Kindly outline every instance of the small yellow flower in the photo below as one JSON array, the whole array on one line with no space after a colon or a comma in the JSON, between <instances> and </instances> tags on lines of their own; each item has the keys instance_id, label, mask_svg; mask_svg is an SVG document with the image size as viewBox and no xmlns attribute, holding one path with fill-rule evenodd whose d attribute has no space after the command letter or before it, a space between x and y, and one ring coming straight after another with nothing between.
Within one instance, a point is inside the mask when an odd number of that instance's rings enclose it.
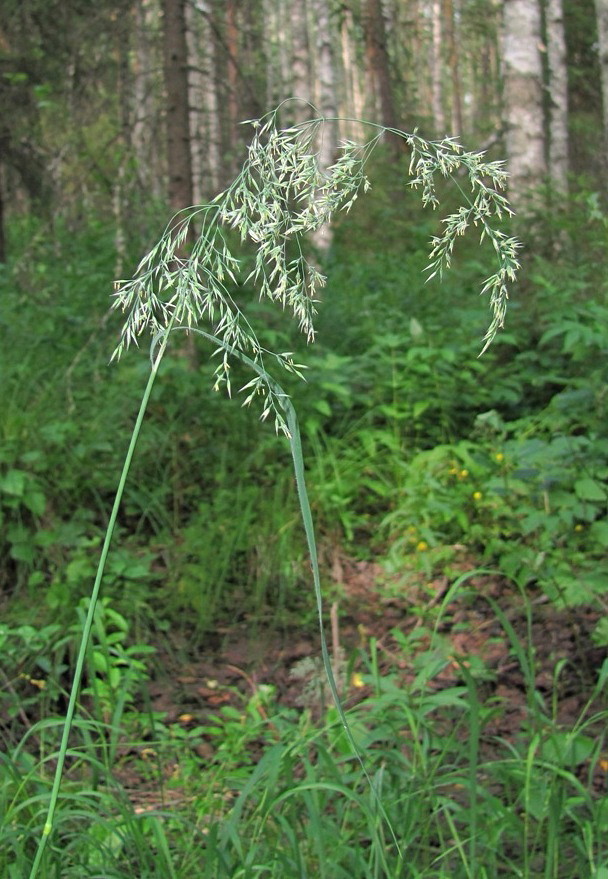
<instances>
[{"instance_id":1,"label":"small yellow flower","mask_svg":"<svg viewBox=\"0 0 608 879\"><path fill-rule=\"evenodd\" d=\"M469 473L470 472L466 469L462 469L459 474L459 478L464 479L466 479L468 477Z\"/></svg>"},{"instance_id":2,"label":"small yellow flower","mask_svg":"<svg viewBox=\"0 0 608 879\"><path fill-rule=\"evenodd\" d=\"M475 501L477 501L481 500L483 496L481 492L479 491L475 491L472 496Z\"/></svg>"},{"instance_id":3,"label":"small yellow flower","mask_svg":"<svg viewBox=\"0 0 608 879\"><path fill-rule=\"evenodd\" d=\"M157 757L157 753L152 747L146 747L141 750L140 755L142 759L146 761L151 759L155 759Z\"/></svg>"},{"instance_id":4,"label":"small yellow flower","mask_svg":"<svg viewBox=\"0 0 608 879\"><path fill-rule=\"evenodd\" d=\"M40 679L30 678L30 682L32 685L40 690L42 690L46 688L46 681L42 679Z\"/></svg>"},{"instance_id":5,"label":"small yellow flower","mask_svg":"<svg viewBox=\"0 0 608 879\"><path fill-rule=\"evenodd\" d=\"M584 530L584 526L581 524L579 523L574 526L574 531L577 532L581 532Z\"/></svg>"},{"instance_id":6,"label":"small yellow flower","mask_svg":"<svg viewBox=\"0 0 608 879\"><path fill-rule=\"evenodd\" d=\"M38 689L42 690L46 688L46 680L42 679L37 679L33 678L28 675L24 674L20 674L19 677Z\"/></svg>"},{"instance_id":7,"label":"small yellow flower","mask_svg":"<svg viewBox=\"0 0 608 879\"><path fill-rule=\"evenodd\" d=\"M423 540L420 540L416 546L416 550L420 552L425 551L429 548L427 542Z\"/></svg>"},{"instance_id":8,"label":"small yellow flower","mask_svg":"<svg viewBox=\"0 0 608 879\"><path fill-rule=\"evenodd\" d=\"M365 686L363 679L361 674L357 673L353 673L351 677L351 685L356 688L361 688Z\"/></svg>"},{"instance_id":9,"label":"small yellow flower","mask_svg":"<svg viewBox=\"0 0 608 879\"><path fill-rule=\"evenodd\" d=\"M179 715L178 720L179 723L186 724L190 723L194 720L194 716L193 715L188 713L184 713L184 714Z\"/></svg>"},{"instance_id":10,"label":"small yellow flower","mask_svg":"<svg viewBox=\"0 0 608 879\"><path fill-rule=\"evenodd\" d=\"M452 475L458 475L459 472L457 468L455 467L451 467L449 471L449 474Z\"/></svg>"},{"instance_id":11,"label":"small yellow flower","mask_svg":"<svg viewBox=\"0 0 608 879\"><path fill-rule=\"evenodd\" d=\"M604 771L608 771L608 760L606 759L600 759L599 764L600 768Z\"/></svg>"},{"instance_id":12,"label":"small yellow flower","mask_svg":"<svg viewBox=\"0 0 608 879\"><path fill-rule=\"evenodd\" d=\"M495 460L500 463L501 462L504 460L504 454L499 452L495 454Z\"/></svg>"}]
</instances>

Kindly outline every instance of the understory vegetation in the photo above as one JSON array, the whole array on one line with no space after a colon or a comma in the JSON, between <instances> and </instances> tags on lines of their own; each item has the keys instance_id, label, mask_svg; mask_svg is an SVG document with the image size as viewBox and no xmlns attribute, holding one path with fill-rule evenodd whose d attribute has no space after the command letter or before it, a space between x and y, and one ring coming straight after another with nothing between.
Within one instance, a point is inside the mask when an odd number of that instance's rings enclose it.
<instances>
[{"instance_id":1,"label":"understory vegetation","mask_svg":"<svg viewBox=\"0 0 608 879\"><path fill-rule=\"evenodd\" d=\"M266 347L306 364L305 383L288 374L285 382L299 416L327 605L346 606L354 637L332 650L352 732L403 853L397 850L354 757L314 656L305 655L292 669L302 693L298 704L246 666L243 687L206 680L207 703L199 710L158 710L150 696L151 684L221 646L235 628L290 641L316 632L314 596L287 442L252 411L210 389L216 364L193 335L170 342L144 423L107 566L52 841L40 874L45 877L348 877L608 879L607 714L608 449L606 388L608 375L607 220L596 193L575 195L567 213L538 219L522 254L523 273L510 302L506 327L481 357L487 310L478 293L492 250L464 240L443 280L425 281L429 239L437 233L437 217L408 192L394 192L379 167L372 196L337 224L312 347L296 335L276 311L245 287L234 292ZM44 822L79 635L124 453L150 365L145 350L107 365L120 333L120 317L107 309L115 262L113 225L98 218L48 229L29 218L9 226L11 260L0 268L3 330L0 437L0 814L0 874L13 879L26 875ZM498 672L487 657L455 651L449 632L473 633L453 612L455 604L486 608L506 657L521 681L521 723L502 731L498 720L512 708L496 683ZM532 628L545 608L562 621L588 613L589 629L579 633L578 654L594 657L584 669L557 651L542 688ZM341 570L373 561L379 608L398 606L403 622L366 635ZM230 383L238 388L251 377L235 363ZM581 699L574 716L563 707L575 686Z\"/></svg>"}]
</instances>

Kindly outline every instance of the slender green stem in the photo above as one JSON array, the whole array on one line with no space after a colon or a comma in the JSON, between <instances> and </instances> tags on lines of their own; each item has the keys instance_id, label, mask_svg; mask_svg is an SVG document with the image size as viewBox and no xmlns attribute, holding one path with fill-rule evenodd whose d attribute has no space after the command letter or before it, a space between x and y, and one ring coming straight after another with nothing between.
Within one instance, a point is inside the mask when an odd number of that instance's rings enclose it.
<instances>
[{"instance_id":1,"label":"slender green stem","mask_svg":"<svg viewBox=\"0 0 608 879\"><path fill-rule=\"evenodd\" d=\"M107 558L127 478L151 393L169 338L169 330L164 335L157 354L154 359L124 462L101 552L96 575L84 624L64 723L62 736L46 820L32 866L29 879L34 879L37 875L47 843L53 830L53 824L68 747L69 739L82 677L86 655Z\"/></svg>"}]
</instances>

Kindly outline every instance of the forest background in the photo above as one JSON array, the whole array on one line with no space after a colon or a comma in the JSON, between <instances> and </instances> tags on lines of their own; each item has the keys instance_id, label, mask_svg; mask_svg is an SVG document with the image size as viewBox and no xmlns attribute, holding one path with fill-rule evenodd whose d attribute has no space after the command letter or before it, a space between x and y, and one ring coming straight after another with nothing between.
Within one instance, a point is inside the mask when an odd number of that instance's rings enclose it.
<instances>
[{"instance_id":1,"label":"forest background","mask_svg":"<svg viewBox=\"0 0 608 879\"><path fill-rule=\"evenodd\" d=\"M79 629L149 359L135 350L108 368L122 319L109 309L114 279L129 277L176 211L208 201L235 179L256 119L282 103L281 122L298 125L318 113L328 118L316 154L321 169L330 166L341 142L370 138L360 119L436 139L451 135L494 160L506 159L514 216L503 228L520 236L522 269L512 293L505 329L480 359L488 305L477 293L493 259L490 245L466 238L443 279L426 281L429 242L458 201L461 182L445 181L444 212L424 208L407 183L408 154L390 136L368 164L372 190L308 245L328 281L318 308L318 339L311 347L243 282L232 291L267 346L306 364L306 383L287 382L299 415L327 602L332 605L334 666L395 825L403 828L416 876L607 876L605 717L608 438L606 434L608 70L607 0L125 0L2 0L0 7L0 316L3 328L0 434L0 723L4 749L0 795L7 817L0 835L8 876L23 876L40 829ZM66 801L45 869L61 862L63 876L223 875L332 876L402 875L389 841L379 862L376 817L337 793L357 772L337 731L315 658L315 609L288 448L253 412L211 391L213 367L203 346L190 339L167 355L133 465L104 584L69 778L76 806ZM265 772L276 781L276 801L252 791ZM307 742L301 762L277 741ZM89 814L98 832L87 839L81 816Z\"/></svg>"}]
</instances>

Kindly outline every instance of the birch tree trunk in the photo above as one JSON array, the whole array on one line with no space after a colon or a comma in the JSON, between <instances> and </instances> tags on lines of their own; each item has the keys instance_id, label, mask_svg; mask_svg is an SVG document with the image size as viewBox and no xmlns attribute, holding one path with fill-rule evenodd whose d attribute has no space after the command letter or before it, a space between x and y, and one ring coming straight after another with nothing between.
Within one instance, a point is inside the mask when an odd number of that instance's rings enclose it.
<instances>
[{"instance_id":1,"label":"birch tree trunk","mask_svg":"<svg viewBox=\"0 0 608 879\"><path fill-rule=\"evenodd\" d=\"M604 135L604 144L605 156L608 156L608 0L595 0L597 20L597 25L599 53L602 99Z\"/></svg>"},{"instance_id":2,"label":"birch tree trunk","mask_svg":"<svg viewBox=\"0 0 608 879\"><path fill-rule=\"evenodd\" d=\"M193 172L193 202L200 204L216 194L221 184L221 172L219 112L215 72L216 37L211 23L213 11L208 0L195 0L188 8L189 27L188 34L190 67L189 81L192 98L190 104L191 157Z\"/></svg>"},{"instance_id":3,"label":"birch tree trunk","mask_svg":"<svg viewBox=\"0 0 608 879\"><path fill-rule=\"evenodd\" d=\"M315 86L314 101L323 116L333 120L338 114L336 90L334 58L334 50L328 4L328 0L312 0L312 10L316 28L315 39ZM323 139L319 146L319 163L324 170L332 164L336 152L338 135L336 121L326 123Z\"/></svg>"},{"instance_id":4,"label":"birch tree trunk","mask_svg":"<svg viewBox=\"0 0 608 879\"><path fill-rule=\"evenodd\" d=\"M338 114L335 75L335 63L328 0L313 0L311 4L316 31L315 36L315 87L314 101L323 116L329 119L323 127L317 153L319 166L324 173L333 162L336 154L338 135L338 126L335 118ZM323 253L329 249L332 239L332 231L330 226L326 225L313 234L312 239L316 248Z\"/></svg>"},{"instance_id":5,"label":"birch tree trunk","mask_svg":"<svg viewBox=\"0 0 608 879\"><path fill-rule=\"evenodd\" d=\"M546 11L546 25L548 64L549 126L549 176L555 190L561 193L567 193L568 189L569 152L568 131L568 79L566 61L566 48L562 0L547 0Z\"/></svg>"},{"instance_id":6,"label":"birch tree trunk","mask_svg":"<svg viewBox=\"0 0 608 879\"><path fill-rule=\"evenodd\" d=\"M442 5L441 0L433 0L431 7L431 26L432 30L431 53L431 78L432 112L435 135L440 139L446 135L445 117L443 107L443 68L442 45L442 24L441 19Z\"/></svg>"},{"instance_id":7,"label":"birch tree trunk","mask_svg":"<svg viewBox=\"0 0 608 879\"><path fill-rule=\"evenodd\" d=\"M462 109L462 94L458 42L456 31L457 25L453 0L443 0L443 10L448 50L449 66L452 86L451 117L451 134L460 137L463 132Z\"/></svg>"},{"instance_id":8,"label":"birch tree trunk","mask_svg":"<svg viewBox=\"0 0 608 879\"><path fill-rule=\"evenodd\" d=\"M541 184L546 172L543 109L542 63L540 54L541 36L541 16L538 0L504 0L503 23L503 45L504 114L507 127L506 136L507 166L510 173L509 192L512 205L516 211L523 213L530 207L533 190Z\"/></svg>"},{"instance_id":9,"label":"birch tree trunk","mask_svg":"<svg viewBox=\"0 0 608 879\"><path fill-rule=\"evenodd\" d=\"M291 93L297 100L290 110L298 123L310 118L311 110L309 105L312 101L310 60L311 60L308 20L307 0L293 0L291 14L292 63L292 86Z\"/></svg>"}]
</instances>

